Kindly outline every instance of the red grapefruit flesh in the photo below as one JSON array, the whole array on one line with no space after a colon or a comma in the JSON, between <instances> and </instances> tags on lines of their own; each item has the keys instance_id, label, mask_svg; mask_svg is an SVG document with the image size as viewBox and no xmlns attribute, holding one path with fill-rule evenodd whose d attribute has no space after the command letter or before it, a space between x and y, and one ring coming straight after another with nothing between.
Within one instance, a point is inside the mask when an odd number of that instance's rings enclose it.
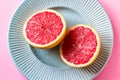
<instances>
[{"instance_id":1,"label":"red grapefruit flesh","mask_svg":"<svg viewBox=\"0 0 120 80\"><path fill-rule=\"evenodd\" d=\"M56 11L55 10L47 9L48 10L44 10L36 13L30 17L27 21L24 26L23 32L24 36L28 43L35 47L41 48L45 48L48 49L53 47L60 43L63 38L64 38L66 30L66 24L64 19L63 16Z\"/></svg>"},{"instance_id":2,"label":"red grapefruit flesh","mask_svg":"<svg viewBox=\"0 0 120 80\"><path fill-rule=\"evenodd\" d=\"M97 57L99 53L100 49L100 38L98 34L93 28L88 25L87 25L80 24L76 25L69 29L67 34L63 42L61 43L60 48L60 55L63 61L67 64L73 67L84 67L89 65L94 62L94 61Z\"/></svg>"}]
</instances>

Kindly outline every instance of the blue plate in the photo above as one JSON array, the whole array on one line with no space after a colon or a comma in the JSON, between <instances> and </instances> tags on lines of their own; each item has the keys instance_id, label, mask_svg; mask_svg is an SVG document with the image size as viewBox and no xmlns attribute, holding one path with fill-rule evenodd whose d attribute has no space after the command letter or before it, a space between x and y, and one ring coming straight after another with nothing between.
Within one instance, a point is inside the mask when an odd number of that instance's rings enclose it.
<instances>
[{"instance_id":1,"label":"blue plate","mask_svg":"<svg viewBox=\"0 0 120 80\"><path fill-rule=\"evenodd\" d=\"M17 10L14 15L11 22L9 30L9 35L8 33L9 39L9 46L11 53L13 59L18 69L30 80L90 80L92 79L101 72L105 65L107 63L110 56L113 44L113 33L111 24L109 19L106 13L100 4L95 0L25 0ZM33 14L41 10L46 9L46 8L50 8L56 10L62 14L65 18L67 23L67 28L76 24L88 24L94 26L94 27L100 35L101 39L101 49L100 54L95 62L91 65L87 67L83 68L73 68L66 65L60 58L58 48L59 50L59 45L56 47L48 50L38 49L33 47L28 44L24 38L22 33L23 25L24 25L26 20Z\"/></svg>"}]
</instances>

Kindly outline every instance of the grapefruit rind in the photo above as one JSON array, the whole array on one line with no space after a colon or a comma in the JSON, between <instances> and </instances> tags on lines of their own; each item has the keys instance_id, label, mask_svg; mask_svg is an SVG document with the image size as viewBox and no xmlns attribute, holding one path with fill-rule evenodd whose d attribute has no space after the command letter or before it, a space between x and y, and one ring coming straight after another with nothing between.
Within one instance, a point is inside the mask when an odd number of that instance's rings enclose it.
<instances>
[{"instance_id":1,"label":"grapefruit rind","mask_svg":"<svg viewBox=\"0 0 120 80\"><path fill-rule=\"evenodd\" d=\"M54 10L50 9L46 9L46 10L39 11L33 14L30 18L28 18L24 25L23 29L23 33L24 37L28 43L34 47L38 48L49 49L54 47L60 43L63 39L66 33L66 23L64 18L61 14ZM27 22L32 18L32 16L33 16L38 13L44 12L44 11L56 13L54 14L58 15L61 19L63 24L63 28L62 31L58 37L57 35L57 38L51 42L47 44L41 45L42 44L37 44L33 42L32 42L27 38L26 33L25 31Z\"/></svg>"},{"instance_id":2,"label":"grapefruit rind","mask_svg":"<svg viewBox=\"0 0 120 80\"><path fill-rule=\"evenodd\" d=\"M92 27L86 24L78 24L72 27L68 30L66 35L72 30L73 30L78 26L83 26L91 29L92 31L96 36L97 41L97 45L96 50L93 56L92 57L87 63L83 64L76 65L67 61L63 56L62 47L62 45L64 41L60 44L60 56L63 61L64 62L68 65L72 67L79 68L85 67L90 65L95 61L99 54L100 50L100 37L96 30Z\"/></svg>"}]
</instances>

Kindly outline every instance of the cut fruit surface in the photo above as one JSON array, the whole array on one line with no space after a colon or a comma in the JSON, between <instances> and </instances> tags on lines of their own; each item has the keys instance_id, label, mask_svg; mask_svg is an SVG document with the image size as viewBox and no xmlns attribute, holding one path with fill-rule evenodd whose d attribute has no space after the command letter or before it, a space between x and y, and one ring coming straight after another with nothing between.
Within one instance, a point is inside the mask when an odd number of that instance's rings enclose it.
<instances>
[{"instance_id":1,"label":"cut fruit surface","mask_svg":"<svg viewBox=\"0 0 120 80\"><path fill-rule=\"evenodd\" d=\"M69 29L65 38L61 44L60 47L60 56L63 61L67 64L73 67L84 67L89 65L94 62L98 55L100 50L100 38L98 34L91 26L82 24L77 24L79 25L76 25L72 27Z\"/></svg>"},{"instance_id":2,"label":"cut fruit surface","mask_svg":"<svg viewBox=\"0 0 120 80\"><path fill-rule=\"evenodd\" d=\"M64 38L66 30L66 24L64 19L62 15L56 11L55 10L47 9L45 10L43 10L39 12L37 12L30 17L26 22L23 29L23 33L26 40L29 44L35 47L39 48L43 48L48 49L53 47L60 43L63 38Z\"/></svg>"}]
</instances>

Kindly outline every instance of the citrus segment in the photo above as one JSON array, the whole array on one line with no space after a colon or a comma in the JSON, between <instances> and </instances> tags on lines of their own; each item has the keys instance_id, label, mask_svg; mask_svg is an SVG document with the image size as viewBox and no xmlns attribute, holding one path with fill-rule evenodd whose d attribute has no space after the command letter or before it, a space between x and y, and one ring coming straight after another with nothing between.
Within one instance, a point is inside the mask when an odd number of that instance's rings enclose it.
<instances>
[{"instance_id":1,"label":"citrus segment","mask_svg":"<svg viewBox=\"0 0 120 80\"><path fill-rule=\"evenodd\" d=\"M64 37L66 29L66 24L64 19L57 11L51 10L49 10L51 9L47 10L49 9L45 10L38 12L33 15L32 16L26 23L24 27L24 31L23 32L26 40L33 46L40 48L51 48L57 45Z\"/></svg>"},{"instance_id":2,"label":"citrus segment","mask_svg":"<svg viewBox=\"0 0 120 80\"><path fill-rule=\"evenodd\" d=\"M70 28L67 34L67 35L62 43L61 42L60 49L60 55L63 61L69 65L75 67L82 67L86 66L90 64L95 60L99 53L100 47L100 39L98 33L91 27L87 25L84 25L81 24L77 25L73 26L75 27Z\"/></svg>"}]
</instances>

